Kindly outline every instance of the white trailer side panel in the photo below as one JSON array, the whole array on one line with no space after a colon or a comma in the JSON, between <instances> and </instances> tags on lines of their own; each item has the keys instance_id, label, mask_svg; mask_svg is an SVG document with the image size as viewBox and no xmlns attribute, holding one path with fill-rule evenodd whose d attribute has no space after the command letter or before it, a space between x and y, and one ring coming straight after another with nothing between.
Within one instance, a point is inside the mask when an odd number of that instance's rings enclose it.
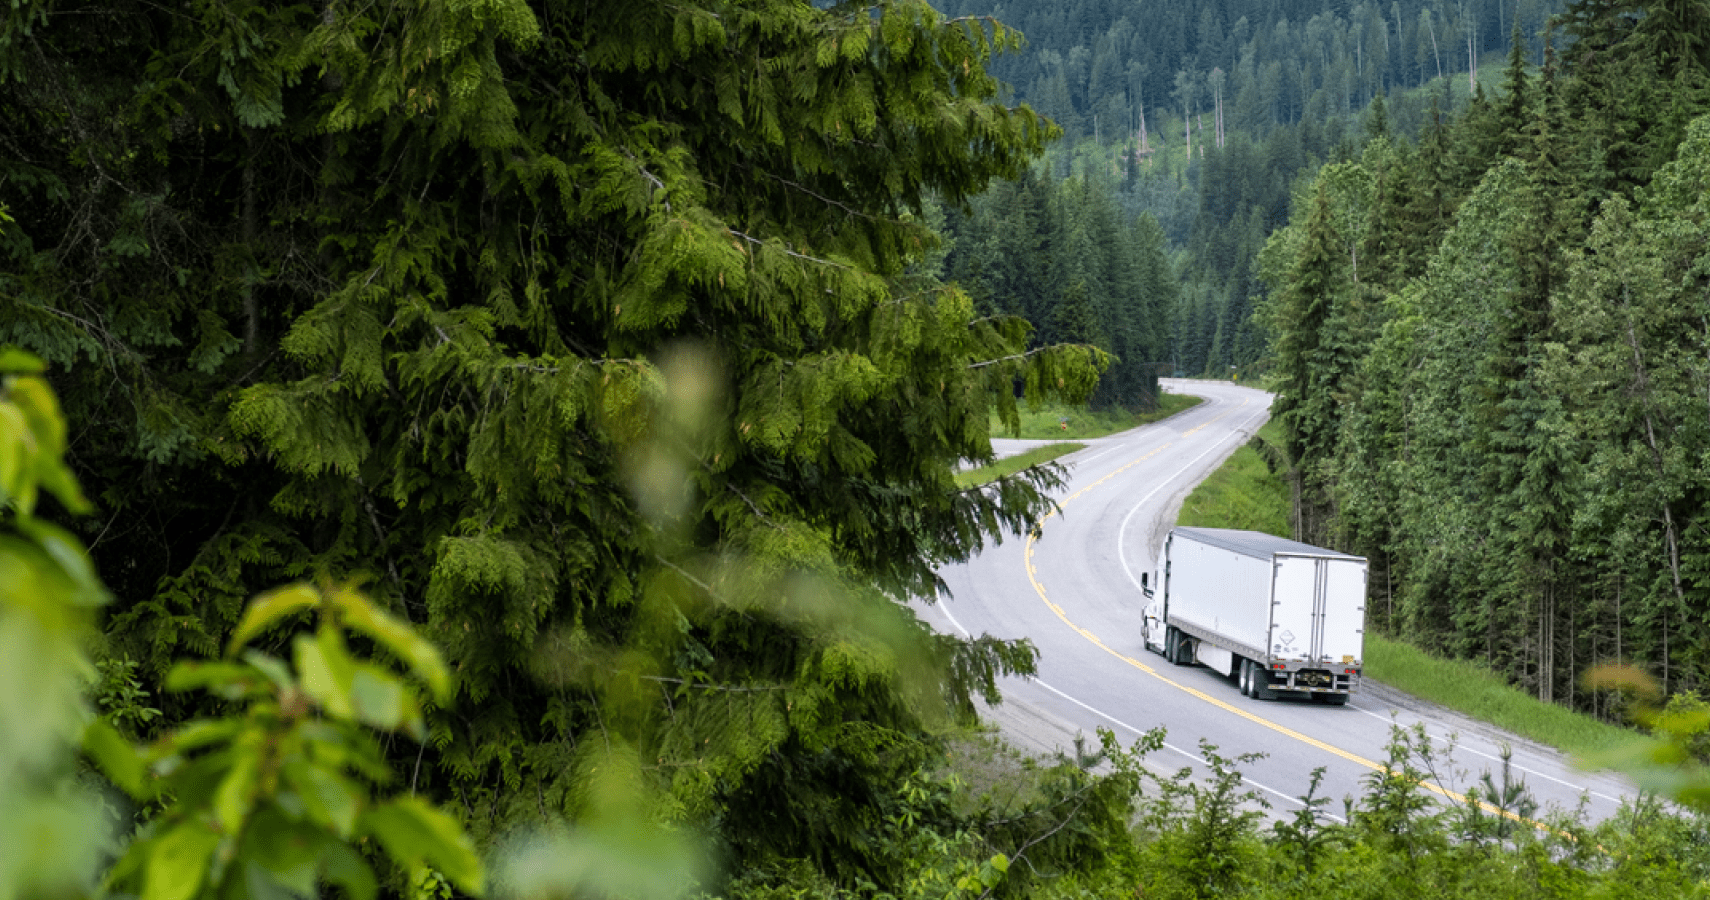
<instances>
[{"instance_id":1,"label":"white trailer side panel","mask_svg":"<svg viewBox=\"0 0 1710 900\"><path fill-rule=\"evenodd\" d=\"M1267 647L1271 566L1268 560L1249 556L1194 540L1192 536L1178 532L1172 536L1169 551L1168 614L1171 620L1202 628L1255 648Z\"/></svg>"}]
</instances>

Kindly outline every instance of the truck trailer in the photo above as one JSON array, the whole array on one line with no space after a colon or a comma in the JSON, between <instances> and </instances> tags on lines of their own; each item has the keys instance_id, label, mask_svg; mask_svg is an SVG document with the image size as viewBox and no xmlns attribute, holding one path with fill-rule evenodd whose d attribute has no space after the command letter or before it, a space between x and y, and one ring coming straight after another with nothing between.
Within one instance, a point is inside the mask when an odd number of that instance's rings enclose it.
<instances>
[{"instance_id":1,"label":"truck trailer","mask_svg":"<svg viewBox=\"0 0 1710 900\"><path fill-rule=\"evenodd\" d=\"M1141 627L1144 644L1177 665L1203 665L1237 681L1244 695L1269 701L1285 691L1308 695L1316 701L1341 706L1358 686L1362 664L1368 565L1366 559L1258 532L1224 529L1177 527L1166 540L1156 589L1144 573L1140 582L1148 602Z\"/></svg>"}]
</instances>

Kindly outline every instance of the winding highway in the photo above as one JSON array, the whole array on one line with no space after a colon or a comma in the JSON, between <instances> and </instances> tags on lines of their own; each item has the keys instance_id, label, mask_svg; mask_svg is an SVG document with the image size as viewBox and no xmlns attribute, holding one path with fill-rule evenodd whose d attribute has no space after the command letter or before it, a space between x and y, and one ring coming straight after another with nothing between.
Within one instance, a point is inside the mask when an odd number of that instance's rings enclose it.
<instances>
[{"instance_id":1,"label":"winding highway","mask_svg":"<svg viewBox=\"0 0 1710 900\"><path fill-rule=\"evenodd\" d=\"M1487 772L1500 784L1503 748L1512 748L1512 772L1545 808L1580 809L1589 821L1610 817L1637 789L1616 774L1583 772L1552 750L1367 680L1348 706L1336 707L1291 700L1265 701L1244 697L1230 680L1201 667L1175 667L1141 645L1139 574L1154 571L1156 556L1186 494L1241 445L1267 418L1270 394L1224 382L1165 381L1171 391L1201 396L1206 402L1164 421L1100 439L1062 461L1072 469L1057 511L1041 521L1033 537L1007 540L970 561L941 571L953 595L922 613L934 626L967 635L1030 638L1040 650L1037 678L1006 680L1003 703L986 714L1012 744L1038 753L1068 748L1077 734L1092 739L1096 728L1110 728L1125 745L1158 725L1167 729L1166 747L1147 759L1156 771L1205 770L1199 747L1204 740L1226 757L1257 751L1265 757L1240 767L1251 789L1270 803L1272 816L1292 817L1317 767L1326 769L1319 795L1332 798L1323 814L1340 822L1344 797L1361 797L1367 779L1383 762L1393 727L1421 723L1438 749L1453 745L1452 755L1439 761L1426 788L1454 803Z\"/></svg>"}]
</instances>

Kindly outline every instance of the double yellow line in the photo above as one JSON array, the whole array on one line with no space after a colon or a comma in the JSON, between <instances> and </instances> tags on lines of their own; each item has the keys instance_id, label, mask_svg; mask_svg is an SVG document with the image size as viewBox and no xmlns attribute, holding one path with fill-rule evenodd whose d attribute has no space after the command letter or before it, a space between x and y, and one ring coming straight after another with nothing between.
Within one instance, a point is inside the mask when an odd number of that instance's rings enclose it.
<instances>
[{"instance_id":1,"label":"double yellow line","mask_svg":"<svg viewBox=\"0 0 1710 900\"><path fill-rule=\"evenodd\" d=\"M1387 766L1294 730L1166 677L1149 665L1111 647L1095 634L1071 620L1065 610L1050 598L1038 575L1034 554L1046 522L1058 513L1052 509L1040 517L1029 531L1026 540L1024 558L1028 578L1038 596L1063 623L1101 650L1173 688L1277 733L1375 771L1387 771ZM1059 510L1129 469L1153 458L1173 445L1166 443L1075 492L1058 505ZM1429 791L1462 805L1470 801L1465 795L1422 779L1419 784ZM1543 829L1548 826L1481 801L1476 801L1482 810ZM1183 433L1187 436L1223 418L1226 413Z\"/></svg>"}]
</instances>

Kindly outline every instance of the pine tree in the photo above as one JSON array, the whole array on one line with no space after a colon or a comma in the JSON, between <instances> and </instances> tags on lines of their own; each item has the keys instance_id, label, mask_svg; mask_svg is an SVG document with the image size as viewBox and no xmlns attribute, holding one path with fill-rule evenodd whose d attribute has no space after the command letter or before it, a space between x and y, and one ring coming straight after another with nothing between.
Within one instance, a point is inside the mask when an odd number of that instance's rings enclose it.
<instances>
[{"instance_id":1,"label":"pine tree","mask_svg":"<svg viewBox=\"0 0 1710 900\"><path fill-rule=\"evenodd\" d=\"M1511 34L1509 59L1504 78L1504 93L1502 105L1503 153L1511 153L1518 142L1519 136L1530 123L1528 113L1528 81L1524 39L1516 15Z\"/></svg>"},{"instance_id":2,"label":"pine tree","mask_svg":"<svg viewBox=\"0 0 1710 900\"><path fill-rule=\"evenodd\" d=\"M1341 238L1335 229L1327 186L1320 180L1313 197L1311 211L1289 273L1289 280L1276 307L1274 370L1278 376L1274 413L1283 424L1286 451L1293 464L1297 538L1322 540L1322 480L1315 467L1332 455L1337 427L1336 373L1331 370L1331 349L1336 339L1325 332L1345 281L1342 267Z\"/></svg>"}]
</instances>

